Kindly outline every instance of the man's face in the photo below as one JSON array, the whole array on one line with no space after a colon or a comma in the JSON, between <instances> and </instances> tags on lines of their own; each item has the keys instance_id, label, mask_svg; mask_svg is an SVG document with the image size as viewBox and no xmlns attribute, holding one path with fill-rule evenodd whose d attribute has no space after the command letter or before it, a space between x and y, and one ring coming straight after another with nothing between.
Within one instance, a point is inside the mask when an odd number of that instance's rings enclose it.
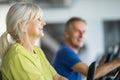
<instances>
[{"instance_id":1,"label":"man's face","mask_svg":"<svg viewBox=\"0 0 120 80\"><path fill-rule=\"evenodd\" d=\"M84 22L80 21L76 21L72 22L70 30L67 34L68 34L68 35L67 39L71 47L76 48L77 48L77 49L82 47L84 43L85 34L86 30L86 24Z\"/></svg>"}]
</instances>

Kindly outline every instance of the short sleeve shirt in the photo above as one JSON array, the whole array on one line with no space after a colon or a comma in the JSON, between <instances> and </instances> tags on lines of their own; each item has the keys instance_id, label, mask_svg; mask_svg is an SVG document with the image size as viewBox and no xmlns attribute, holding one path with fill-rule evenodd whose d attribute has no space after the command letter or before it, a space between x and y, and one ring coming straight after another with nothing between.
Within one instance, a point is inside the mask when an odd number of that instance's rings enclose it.
<instances>
[{"instance_id":1,"label":"short sleeve shirt","mask_svg":"<svg viewBox=\"0 0 120 80\"><path fill-rule=\"evenodd\" d=\"M53 80L53 76L57 73L56 72L53 68L49 63L46 58L43 52L39 47L35 46L34 48L35 54L25 49L24 47L17 43L16 43L12 45L8 51L3 59L2 66L2 74L3 80Z\"/></svg>"},{"instance_id":2,"label":"short sleeve shirt","mask_svg":"<svg viewBox=\"0 0 120 80\"><path fill-rule=\"evenodd\" d=\"M80 73L76 72L75 71L71 69L76 63L81 62L81 61L77 53L74 52L73 49L72 49L68 46L64 44L60 47L60 48L56 54L56 55L53 61L53 66L59 74L60 74L66 77L70 80L82 80L82 75Z\"/></svg>"}]
</instances>

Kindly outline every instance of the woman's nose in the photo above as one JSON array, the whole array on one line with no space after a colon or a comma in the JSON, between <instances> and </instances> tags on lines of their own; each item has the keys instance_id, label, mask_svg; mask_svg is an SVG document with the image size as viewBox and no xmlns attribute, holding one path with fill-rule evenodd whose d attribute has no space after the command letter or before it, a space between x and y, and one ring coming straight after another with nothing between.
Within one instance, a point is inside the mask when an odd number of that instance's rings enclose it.
<instances>
[{"instance_id":1,"label":"woman's nose","mask_svg":"<svg viewBox=\"0 0 120 80\"><path fill-rule=\"evenodd\" d=\"M47 22L43 21L44 26L47 24L45 23Z\"/></svg>"},{"instance_id":2,"label":"woman's nose","mask_svg":"<svg viewBox=\"0 0 120 80\"><path fill-rule=\"evenodd\" d=\"M46 24L46 23L43 19L42 21L42 25L45 26Z\"/></svg>"}]
</instances>

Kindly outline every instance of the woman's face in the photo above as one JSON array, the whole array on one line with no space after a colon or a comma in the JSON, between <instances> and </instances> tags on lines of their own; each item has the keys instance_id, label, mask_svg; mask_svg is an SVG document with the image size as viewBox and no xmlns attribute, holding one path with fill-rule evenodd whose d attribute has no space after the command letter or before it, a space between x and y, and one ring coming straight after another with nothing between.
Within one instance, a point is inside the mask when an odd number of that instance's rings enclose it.
<instances>
[{"instance_id":1,"label":"woman's face","mask_svg":"<svg viewBox=\"0 0 120 80\"><path fill-rule=\"evenodd\" d=\"M38 17L36 18L34 20L34 18L28 21L27 25L28 27L27 28L28 36L34 38L39 38L43 36L44 36L43 29L43 28L46 24L44 20L40 17Z\"/></svg>"}]
</instances>

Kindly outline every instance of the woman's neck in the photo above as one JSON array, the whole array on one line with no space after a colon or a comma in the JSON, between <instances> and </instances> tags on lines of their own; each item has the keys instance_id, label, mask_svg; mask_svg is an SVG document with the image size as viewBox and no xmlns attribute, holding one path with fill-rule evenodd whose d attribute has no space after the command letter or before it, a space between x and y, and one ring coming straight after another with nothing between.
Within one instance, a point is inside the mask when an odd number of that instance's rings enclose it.
<instances>
[{"instance_id":1,"label":"woman's neck","mask_svg":"<svg viewBox=\"0 0 120 80\"><path fill-rule=\"evenodd\" d=\"M34 52L34 45L36 40L29 37L25 37L27 36L23 37L19 40L21 41L17 43L19 43L26 49L32 52Z\"/></svg>"}]
</instances>

